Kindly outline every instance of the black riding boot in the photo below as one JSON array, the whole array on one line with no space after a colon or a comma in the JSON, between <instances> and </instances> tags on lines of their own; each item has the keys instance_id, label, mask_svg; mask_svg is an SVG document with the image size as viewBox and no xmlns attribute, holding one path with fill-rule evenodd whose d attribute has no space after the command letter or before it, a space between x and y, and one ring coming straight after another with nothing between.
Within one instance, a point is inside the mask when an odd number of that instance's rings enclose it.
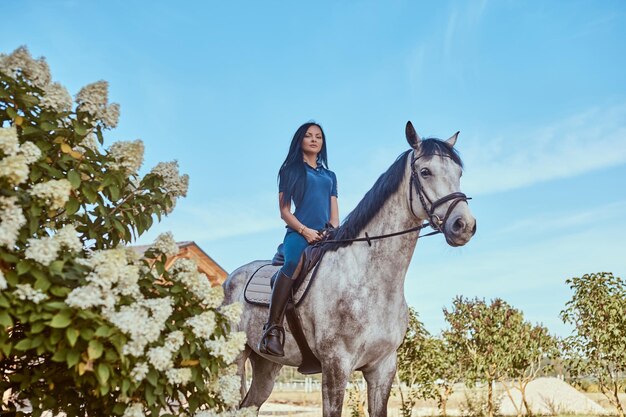
<instances>
[{"instance_id":1,"label":"black riding boot","mask_svg":"<svg viewBox=\"0 0 626 417\"><path fill-rule=\"evenodd\" d=\"M261 353L280 357L284 356L284 352L283 348L285 336L283 325L284 316L287 303L292 293L291 291L294 281L289 277L280 271L274 283L271 297L269 317L268 321L265 325L263 334L260 342L258 348Z\"/></svg>"}]
</instances>

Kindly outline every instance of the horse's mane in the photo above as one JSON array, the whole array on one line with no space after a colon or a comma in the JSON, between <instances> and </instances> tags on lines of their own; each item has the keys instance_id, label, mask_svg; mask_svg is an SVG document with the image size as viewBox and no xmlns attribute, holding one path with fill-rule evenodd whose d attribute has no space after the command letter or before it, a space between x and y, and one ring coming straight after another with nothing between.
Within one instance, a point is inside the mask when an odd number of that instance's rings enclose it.
<instances>
[{"instance_id":1,"label":"horse's mane","mask_svg":"<svg viewBox=\"0 0 626 417\"><path fill-rule=\"evenodd\" d=\"M358 237L365 227L378 212L388 198L397 191L403 178L406 165L407 155L413 150L411 149L400 154L391 166L377 180L373 186L365 195L355 208L347 216L337 231L334 240L354 239ZM420 157L428 157L438 155L443 155L449 157L456 163L462 167L462 162L456 150L446 142L435 138L429 138L421 141L420 146ZM347 242L338 242L325 245L326 251L334 251L351 243Z\"/></svg>"}]
</instances>

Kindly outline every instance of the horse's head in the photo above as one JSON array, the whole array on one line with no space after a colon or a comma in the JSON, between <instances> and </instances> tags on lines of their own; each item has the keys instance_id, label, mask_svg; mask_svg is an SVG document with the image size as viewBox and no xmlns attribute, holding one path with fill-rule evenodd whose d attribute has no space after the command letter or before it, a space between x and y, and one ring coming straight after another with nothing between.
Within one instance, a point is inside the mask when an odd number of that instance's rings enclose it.
<instances>
[{"instance_id":1,"label":"horse's head","mask_svg":"<svg viewBox=\"0 0 626 417\"><path fill-rule=\"evenodd\" d=\"M421 140L410 121L406 124L406 134L407 140L413 149L411 156L411 183L409 192L411 209L418 218L428 219L433 228L443 233L449 245L454 246L461 246L467 243L476 232L476 220L472 215L467 202L468 197L460 191L460 178L462 174L462 161L454 149L459 131L446 141L435 139Z\"/></svg>"}]
</instances>

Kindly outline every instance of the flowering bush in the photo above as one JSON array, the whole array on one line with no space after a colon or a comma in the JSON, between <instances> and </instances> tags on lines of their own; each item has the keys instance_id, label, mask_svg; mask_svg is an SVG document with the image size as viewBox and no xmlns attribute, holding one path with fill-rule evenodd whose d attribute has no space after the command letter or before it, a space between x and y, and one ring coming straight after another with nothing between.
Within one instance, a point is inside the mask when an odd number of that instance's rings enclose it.
<instances>
[{"instance_id":1,"label":"flowering bush","mask_svg":"<svg viewBox=\"0 0 626 417\"><path fill-rule=\"evenodd\" d=\"M239 381L232 363L244 346L246 336L229 330L241 313L241 305L222 306L222 287L212 287L191 260L178 260L169 271L164 270L166 259L178 252L171 234L162 234L142 258L125 246L152 226L154 219L172 211L177 198L187 195L188 176L179 174L176 162L161 163L141 178L137 172L143 162L143 142L118 142L104 150L103 131L117 126L120 105L108 103L106 82L101 81L84 87L76 96L76 107L64 86L52 82L45 59L33 59L24 47L8 55L0 55L0 393L4 393L2 413L22 414L23 407L31 406L33 416L48 410L74 416L112 415L125 416L161 415L210 416L221 412L231 415L254 412L229 412L239 401Z\"/></svg>"}]
</instances>

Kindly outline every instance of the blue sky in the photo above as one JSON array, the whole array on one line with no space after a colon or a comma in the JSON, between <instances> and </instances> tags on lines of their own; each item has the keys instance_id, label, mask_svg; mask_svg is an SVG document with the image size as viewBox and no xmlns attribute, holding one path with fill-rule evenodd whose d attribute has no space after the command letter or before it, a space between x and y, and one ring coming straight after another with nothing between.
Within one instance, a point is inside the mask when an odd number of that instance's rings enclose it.
<instances>
[{"instance_id":1,"label":"blue sky","mask_svg":"<svg viewBox=\"0 0 626 417\"><path fill-rule=\"evenodd\" d=\"M147 144L143 173L160 161L176 159L191 178L188 198L180 201L175 212L138 241L149 243L157 234L171 229L178 240L194 240L229 272L250 260L269 258L285 232L278 213L276 175L296 127L313 118L326 130L330 167L338 174L341 216L345 216L398 154L407 149L403 131L405 122L411 119L421 135L446 138L460 129L458 147L466 166L462 184L478 222L478 234L465 248L449 248L440 236L419 241L405 284L407 301L418 310L428 329L435 334L444 326L442 307L449 306L455 295L503 298L523 311L529 320L543 323L560 336L569 332L557 315L571 295L564 279L592 272L610 271L626 279L626 186L626 4L622 1L440 1L363 1L294 2L38 1L3 4L0 50L5 53L26 44L34 56L46 56L55 80L64 83L73 95L85 84L102 79L109 80L111 100L123 106L119 127L107 135L108 142L141 138Z\"/></svg>"}]
</instances>

